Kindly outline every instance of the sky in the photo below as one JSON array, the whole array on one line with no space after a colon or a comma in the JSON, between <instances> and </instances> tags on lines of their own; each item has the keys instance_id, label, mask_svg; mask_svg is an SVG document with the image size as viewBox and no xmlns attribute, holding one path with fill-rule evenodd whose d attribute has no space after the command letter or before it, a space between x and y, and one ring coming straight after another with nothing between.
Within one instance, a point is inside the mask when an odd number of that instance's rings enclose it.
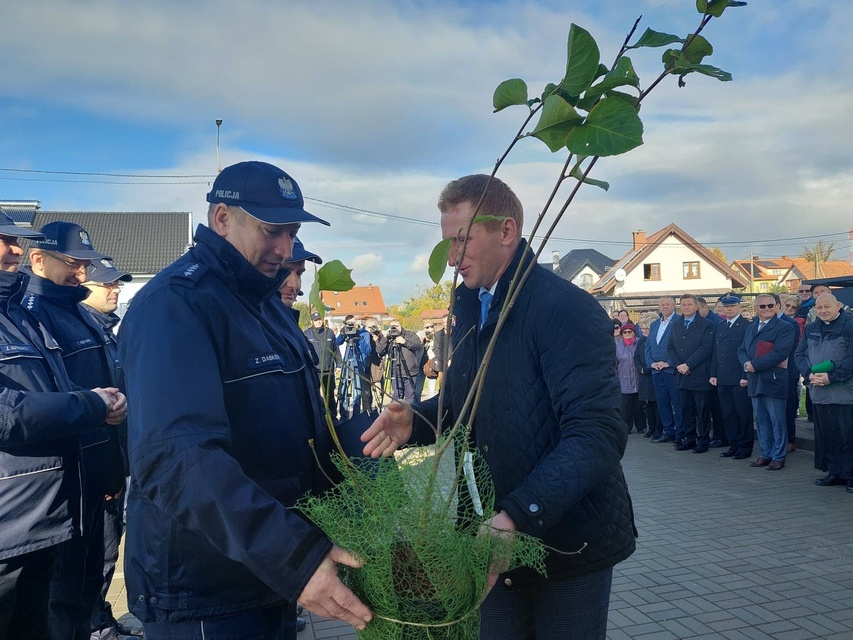
<instances>
[{"instance_id":1,"label":"sky","mask_svg":"<svg viewBox=\"0 0 853 640\"><path fill-rule=\"evenodd\" d=\"M387 304L395 304L428 286L427 257L440 236L437 197L446 182L469 173L489 173L527 115L525 106L492 113L493 89L506 78L524 78L534 96L564 75L568 28L574 22L593 34L608 66L637 17L643 16L637 34L648 28L683 36L693 31L700 20L693 0L496 0L332 0L306 3L279 0L122 2L115 0L0 0L0 200L38 200L49 211L190 211L199 223L206 212L205 196L219 167L254 158L278 165L294 177L308 200L305 207L332 225L305 225L299 235L309 250L352 267L355 283L380 285ZM835 244L834 259L851 259L849 202L853 201L853 46L847 32L853 21L853 4L823 0L750 0L746 8L729 9L702 32L716 49L707 62L733 74L730 84L693 74L682 89L669 77L643 103L644 144L628 154L599 161L590 177L610 182L610 191L584 186L543 250L541 261L577 248L594 248L617 260L630 248L632 230L653 232L673 222L706 246L720 248L729 259L797 254L820 238ZM522 198L528 232L552 189L566 156L552 153L535 138L523 138L497 174ZM659 74L661 49L638 49L630 54L644 88Z\"/></svg>"}]
</instances>

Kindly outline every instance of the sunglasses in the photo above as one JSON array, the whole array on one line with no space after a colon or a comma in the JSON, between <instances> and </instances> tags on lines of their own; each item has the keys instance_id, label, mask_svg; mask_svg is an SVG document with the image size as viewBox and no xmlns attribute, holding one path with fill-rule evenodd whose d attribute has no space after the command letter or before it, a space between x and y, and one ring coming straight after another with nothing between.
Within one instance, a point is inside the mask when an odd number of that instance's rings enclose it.
<instances>
[{"instance_id":1,"label":"sunglasses","mask_svg":"<svg viewBox=\"0 0 853 640\"><path fill-rule=\"evenodd\" d=\"M798 293L809 293L812 291L809 289L800 289L799 288Z\"/></svg>"},{"instance_id":2,"label":"sunglasses","mask_svg":"<svg viewBox=\"0 0 853 640\"><path fill-rule=\"evenodd\" d=\"M755 304L756 308L761 309L771 309L775 307L775 303L770 303L772 304Z\"/></svg>"}]
</instances>

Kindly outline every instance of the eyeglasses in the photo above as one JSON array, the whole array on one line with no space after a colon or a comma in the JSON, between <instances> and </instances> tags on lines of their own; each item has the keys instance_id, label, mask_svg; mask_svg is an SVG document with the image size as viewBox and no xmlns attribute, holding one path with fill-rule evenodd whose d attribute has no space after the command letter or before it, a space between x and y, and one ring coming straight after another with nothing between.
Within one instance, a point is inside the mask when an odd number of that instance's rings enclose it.
<instances>
[{"instance_id":1,"label":"eyeglasses","mask_svg":"<svg viewBox=\"0 0 853 640\"><path fill-rule=\"evenodd\" d=\"M759 309L771 309L775 307L775 303L771 303L769 304L756 304L755 307Z\"/></svg>"},{"instance_id":2,"label":"eyeglasses","mask_svg":"<svg viewBox=\"0 0 853 640\"><path fill-rule=\"evenodd\" d=\"M811 289L798 289L798 293L810 293L811 291Z\"/></svg>"},{"instance_id":3,"label":"eyeglasses","mask_svg":"<svg viewBox=\"0 0 853 640\"><path fill-rule=\"evenodd\" d=\"M634 331L630 330L625 330L621 332L624 334L634 334Z\"/></svg>"},{"instance_id":4,"label":"eyeglasses","mask_svg":"<svg viewBox=\"0 0 853 640\"><path fill-rule=\"evenodd\" d=\"M122 289L124 285L121 281L115 281L113 282L107 282L103 283L95 282L89 282L85 284L101 287L107 289Z\"/></svg>"},{"instance_id":5,"label":"eyeglasses","mask_svg":"<svg viewBox=\"0 0 853 640\"><path fill-rule=\"evenodd\" d=\"M47 251L42 252L57 261L62 263L73 272L78 272L82 270L87 270L91 264L91 260L81 260L67 259L60 257L60 255Z\"/></svg>"}]
</instances>

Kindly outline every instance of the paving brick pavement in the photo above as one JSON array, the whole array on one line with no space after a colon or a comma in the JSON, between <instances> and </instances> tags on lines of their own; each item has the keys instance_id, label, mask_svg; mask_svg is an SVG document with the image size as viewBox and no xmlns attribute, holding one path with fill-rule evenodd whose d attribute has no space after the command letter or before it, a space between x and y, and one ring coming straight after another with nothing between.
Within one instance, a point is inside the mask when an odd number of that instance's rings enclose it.
<instances>
[{"instance_id":1,"label":"paving brick pavement","mask_svg":"<svg viewBox=\"0 0 853 640\"><path fill-rule=\"evenodd\" d=\"M616 567L611 602L608 639L613 640L723 639L728 640L853 640L853 497L841 487L816 487L812 481L822 474L813 468L811 424L798 420L798 452L789 455L785 468L777 473L749 467L749 461L719 458L720 448L701 455L675 451L670 444L652 444L649 440L632 433L623 463L633 499L640 536L636 554ZM299 640L355 640L353 627L311 616L309 627L299 635Z\"/></svg>"}]
</instances>

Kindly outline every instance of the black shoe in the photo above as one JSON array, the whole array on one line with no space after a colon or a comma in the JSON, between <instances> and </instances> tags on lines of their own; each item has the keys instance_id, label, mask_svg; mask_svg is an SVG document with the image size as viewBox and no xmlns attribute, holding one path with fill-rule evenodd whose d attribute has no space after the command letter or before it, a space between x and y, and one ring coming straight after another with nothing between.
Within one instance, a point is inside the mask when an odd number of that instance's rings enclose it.
<instances>
[{"instance_id":1,"label":"black shoe","mask_svg":"<svg viewBox=\"0 0 853 640\"><path fill-rule=\"evenodd\" d=\"M819 478L814 481L817 486L833 486L847 483L848 487L850 487L850 483L839 477L829 474L826 475L826 476Z\"/></svg>"},{"instance_id":2,"label":"black shoe","mask_svg":"<svg viewBox=\"0 0 853 640\"><path fill-rule=\"evenodd\" d=\"M750 458L752 457L752 452L751 452L740 451L731 456L733 459L740 460Z\"/></svg>"},{"instance_id":3,"label":"black shoe","mask_svg":"<svg viewBox=\"0 0 853 640\"><path fill-rule=\"evenodd\" d=\"M296 631L299 632L303 631L306 628L307 624L306 618L298 617L296 619Z\"/></svg>"},{"instance_id":4,"label":"black shoe","mask_svg":"<svg viewBox=\"0 0 853 640\"><path fill-rule=\"evenodd\" d=\"M729 457L734 457L736 453L737 452L735 448L731 447L730 446L727 450L719 454L720 457L728 458Z\"/></svg>"},{"instance_id":5,"label":"black shoe","mask_svg":"<svg viewBox=\"0 0 853 640\"><path fill-rule=\"evenodd\" d=\"M304 606L300 604L298 604L296 610L296 612L297 616L301 616L303 614L304 610Z\"/></svg>"},{"instance_id":6,"label":"black shoe","mask_svg":"<svg viewBox=\"0 0 853 640\"><path fill-rule=\"evenodd\" d=\"M651 441L652 443L656 443L673 442L673 439L662 434L660 434L653 437L652 437Z\"/></svg>"},{"instance_id":7,"label":"black shoe","mask_svg":"<svg viewBox=\"0 0 853 640\"><path fill-rule=\"evenodd\" d=\"M719 448L728 446L727 444L722 441L718 439L713 439L708 445L709 448Z\"/></svg>"},{"instance_id":8,"label":"black shoe","mask_svg":"<svg viewBox=\"0 0 853 640\"><path fill-rule=\"evenodd\" d=\"M693 450L693 454L701 454L707 452L708 452L709 448L708 446L701 445L697 445Z\"/></svg>"},{"instance_id":9,"label":"black shoe","mask_svg":"<svg viewBox=\"0 0 853 640\"><path fill-rule=\"evenodd\" d=\"M650 428L649 430L644 433L643 436L645 438L651 438L656 435L654 433Z\"/></svg>"},{"instance_id":10,"label":"black shoe","mask_svg":"<svg viewBox=\"0 0 853 640\"><path fill-rule=\"evenodd\" d=\"M684 440L674 448L678 451L685 451L694 449L696 447L696 443L693 441Z\"/></svg>"},{"instance_id":11,"label":"black shoe","mask_svg":"<svg viewBox=\"0 0 853 640\"><path fill-rule=\"evenodd\" d=\"M133 627L129 627L117 621L113 625L117 633L121 636L143 637L144 633L142 627L135 626Z\"/></svg>"}]
</instances>

